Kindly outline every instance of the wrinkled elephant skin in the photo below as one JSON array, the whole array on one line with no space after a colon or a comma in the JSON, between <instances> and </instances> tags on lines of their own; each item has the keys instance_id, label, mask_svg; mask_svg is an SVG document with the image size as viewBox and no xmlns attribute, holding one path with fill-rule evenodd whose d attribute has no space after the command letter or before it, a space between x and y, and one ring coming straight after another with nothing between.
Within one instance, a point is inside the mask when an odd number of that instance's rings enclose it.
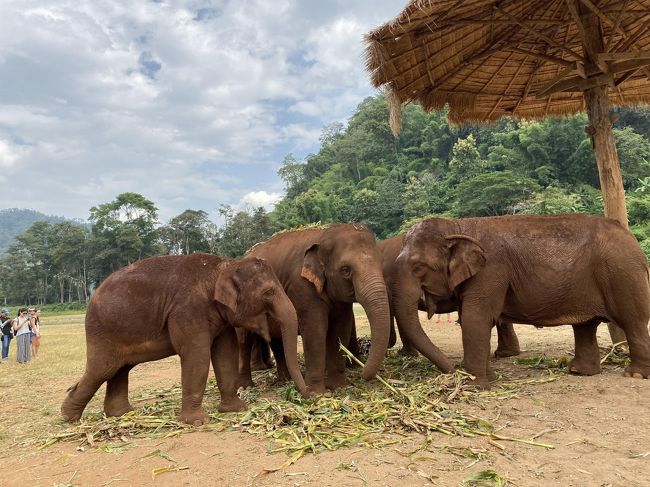
<instances>
[{"instance_id":1,"label":"wrinkled elephant skin","mask_svg":"<svg viewBox=\"0 0 650 487\"><path fill-rule=\"evenodd\" d=\"M489 387L490 328L494 322L514 322L541 326L574 325L575 357L569 365L569 370L575 373L589 375L600 372L599 356L596 339L596 328L600 322L610 322L619 326L626 334L632 361L625 371L627 376L648 378L650 374L650 338L647 327L650 316L650 296L647 261L635 237L615 221L598 216L576 214L552 216L509 216L452 220L433 218L415 224L407 233L403 248L397 260L408 266L425 292L428 302L435 303L454 299L458 302L461 321L465 368L476 377L477 386Z\"/></svg>"},{"instance_id":2,"label":"wrinkled elephant skin","mask_svg":"<svg viewBox=\"0 0 650 487\"><path fill-rule=\"evenodd\" d=\"M389 332L389 311L388 298L382 272L382 259L373 235L366 227L356 224L342 224L319 229L310 229L283 233L253 247L249 255L264 259L272 267L296 309L304 348L307 385L310 391L319 394L346 384L345 369L345 360L339 349L339 343L348 343L354 323L352 304L358 301L367 313L371 330L371 349L362 374L367 381L375 376L386 354ZM246 346L239 349L242 354L240 384L250 383L250 370L246 370ZM278 354L274 347L279 376L283 376L283 366L277 358Z\"/></svg>"},{"instance_id":3,"label":"wrinkled elephant skin","mask_svg":"<svg viewBox=\"0 0 650 487\"><path fill-rule=\"evenodd\" d=\"M238 375L238 345L234 327L245 327L265 337L269 337L269 321L282 328L288 368L300 391L307 393L297 360L297 341L298 325L295 310L270 267L260 259L228 260L209 254L192 254L183 256L162 256L141 260L111 274L95 292L89 305L85 321L87 352L86 370L80 381L70 388L61 408L63 418L71 422L79 419L86 405L101 385L107 382L104 410L107 416L116 416L132 410L128 397L128 372L137 364L178 354L181 360L182 404L179 419L192 424L203 424L209 419L201 406L211 361L221 395L220 412L244 410L247 406L236 394Z\"/></svg>"}]
</instances>

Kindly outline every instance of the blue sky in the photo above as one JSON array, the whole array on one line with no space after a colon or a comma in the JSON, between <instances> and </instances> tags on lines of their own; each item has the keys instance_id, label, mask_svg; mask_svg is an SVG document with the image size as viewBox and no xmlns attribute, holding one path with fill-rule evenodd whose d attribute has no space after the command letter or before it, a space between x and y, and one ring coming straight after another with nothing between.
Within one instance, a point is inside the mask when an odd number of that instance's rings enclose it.
<instances>
[{"instance_id":1,"label":"blue sky","mask_svg":"<svg viewBox=\"0 0 650 487\"><path fill-rule=\"evenodd\" d=\"M322 126L347 119L364 97L374 93L363 65L361 35L398 14L406 0L363 1L281 0L272 1L146 0L123 1L105 0L3 0L0 4L0 182L6 190L0 193L0 208L30 208L50 214L87 219L89 207L113 200L117 194L128 191L141 193L158 205L162 223L188 208L206 210L215 219L219 204L268 206L281 195L284 186L275 173L288 152L299 158L316 151Z\"/></svg>"}]
</instances>

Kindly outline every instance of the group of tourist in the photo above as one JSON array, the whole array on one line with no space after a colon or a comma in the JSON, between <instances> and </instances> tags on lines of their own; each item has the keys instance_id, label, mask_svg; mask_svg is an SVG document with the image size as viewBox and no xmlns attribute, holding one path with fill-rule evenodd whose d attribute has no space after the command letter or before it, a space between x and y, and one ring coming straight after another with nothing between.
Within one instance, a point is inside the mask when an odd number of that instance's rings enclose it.
<instances>
[{"instance_id":1,"label":"group of tourist","mask_svg":"<svg viewBox=\"0 0 650 487\"><path fill-rule=\"evenodd\" d=\"M16 338L17 344L17 350L16 355L18 363L23 364L28 362L33 358L37 358L40 346L40 310L35 308L20 308L18 312L18 316L14 318L11 317L7 308L0 309L0 321L2 328L2 363L6 363L8 360L10 344L13 338Z\"/></svg>"}]
</instances>

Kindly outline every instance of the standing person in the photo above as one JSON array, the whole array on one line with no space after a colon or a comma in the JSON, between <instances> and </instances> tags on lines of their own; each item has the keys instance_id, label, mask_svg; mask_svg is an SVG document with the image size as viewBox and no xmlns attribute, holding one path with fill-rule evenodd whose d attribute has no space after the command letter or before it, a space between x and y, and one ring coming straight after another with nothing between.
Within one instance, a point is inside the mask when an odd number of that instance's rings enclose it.
<instances>
[{"instance_id":1,"label":"standing person","mask_svg":"<svg viewBox=\"0 0 650 487\"><path fill-rule=\"evenodd\" d=\"M31 337L31 320L28 314L28 308L20 308L18 317L13 322L13 328L17 341L17 362L23 364L29 362L31 358L30 335Z\"/></svg>"},{"instance_id":2,"label":"standing person","mask_svg":"<svg viewBox=\"0 0 650 487\"><path fill-rule=\"evenodd\" d=\"M2 328L2 337L1 335L2 343L2 363L6 363L8 361L9 347L11 341L13 337L12 324L12 320L9 314L9 310L6 308L2 308L0 311L0 325Z\"/></svg>"},{"instance_id":3,"label":"standing person","mask_svg":"<svg viewBox=\"0 0 650 487\"><path fill-rule=\"evenodd\" d=\"M40 346L40 309L34 309L33 312L30 309L30 316L32 320L31 346L32 358L37 359Z\"/></svg>"}]
</instances>

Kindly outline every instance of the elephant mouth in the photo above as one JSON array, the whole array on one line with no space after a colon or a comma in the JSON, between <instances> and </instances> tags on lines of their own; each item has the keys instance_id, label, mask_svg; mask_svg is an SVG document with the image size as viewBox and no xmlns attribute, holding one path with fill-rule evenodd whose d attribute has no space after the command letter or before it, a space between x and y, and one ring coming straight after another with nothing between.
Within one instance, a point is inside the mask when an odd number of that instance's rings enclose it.
<instances>
[{"instance_id":1,"label":"elephant mouth","mask_svg":"<svg viewBox=\"0 0 650 487\"><path fill-rule=\"evenodd\" d=\"M431 297L443 299L447 297L446 296L442 294L434 292L428 289L424 286L423 285L422 289L424 296L422 296L426 298L426 295L433 296Z\"/></svg>"}]
</instances>

